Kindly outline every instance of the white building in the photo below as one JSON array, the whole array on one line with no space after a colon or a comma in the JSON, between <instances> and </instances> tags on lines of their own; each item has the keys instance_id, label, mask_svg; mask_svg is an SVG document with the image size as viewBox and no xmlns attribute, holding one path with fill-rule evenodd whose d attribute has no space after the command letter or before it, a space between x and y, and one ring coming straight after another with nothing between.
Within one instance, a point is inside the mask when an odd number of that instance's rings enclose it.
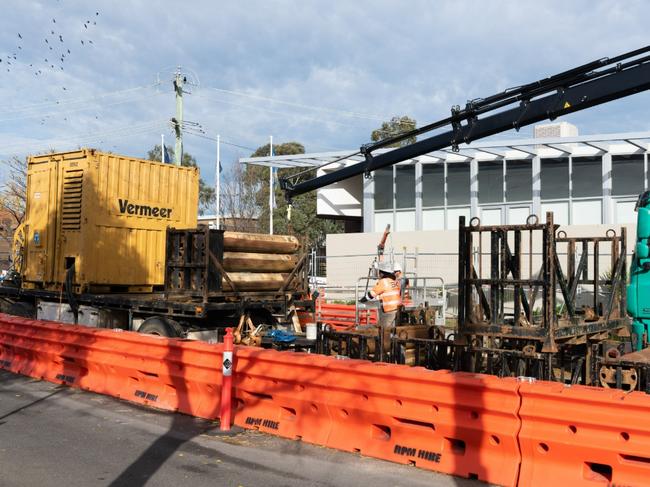
<instances>
[{"instance_id":1,"label":"white building","mask_svg":"<svg viewBox=\"0 0 650 487\"><path fill-rule=\"evenodd\" d=\"M318 214L358 223L358 230L365 232L381 232L390 223L399 251L405 246L417 246L421 253L453 253L456 232L442 232L456 229L460 215L480 218L482 224L522 224L531 213L541 216L548 211L554 211L555 221L569 231L575 225L591 225L595 236L611 226L633 223L635 219L634 206L638 195L648 188L648 143L650 132L578 136L576 126L564 122L535 127L533 139L487 140L461 146L459 151L441 150L376 171L368 179L358 176L318 190ZM354 151L243 159L245 163L286 166L317 166L341 158ZM340 254L373 253L375 236L349 235L327 237L328 257ZM360 155L317 170L322 174L362 160ZM451 279L456 271L451 263L448 271L439 271ZM328 278L332 277L328 258ZM587 228L578 230L583 235Z\"/></svg>"}]
</instances>

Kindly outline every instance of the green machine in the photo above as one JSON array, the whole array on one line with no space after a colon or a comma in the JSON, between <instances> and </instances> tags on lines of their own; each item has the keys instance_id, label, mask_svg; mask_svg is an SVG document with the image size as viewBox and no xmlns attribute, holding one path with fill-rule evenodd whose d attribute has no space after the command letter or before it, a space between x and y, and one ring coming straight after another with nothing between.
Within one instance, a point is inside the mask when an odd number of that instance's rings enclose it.
<instances>
[{"instance_id":1,"label":"green machine","mask_svg":"<svg viewBox=\"0 0 650 487\"><path fill-rule=\"evenodd\" d=\"M627 311L633 319L632 328L634 346L637 351L641 350L646 346L650 332L650 191L646 191L639 196L635 208L637 212L637 233L634 253L630 270L630 281L627 288Z\"/></svg>"}]
</instances>

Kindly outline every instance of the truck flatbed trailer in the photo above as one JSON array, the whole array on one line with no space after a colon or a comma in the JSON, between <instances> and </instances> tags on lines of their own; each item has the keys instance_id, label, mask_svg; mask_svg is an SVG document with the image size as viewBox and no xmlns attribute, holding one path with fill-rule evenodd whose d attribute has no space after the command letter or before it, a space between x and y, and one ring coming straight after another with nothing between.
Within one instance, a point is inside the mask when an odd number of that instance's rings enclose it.
<instances>
[{"instance_id":1,"label":"truck flatbed trailer","mask_svg":"<svg viewBox=\"0 0 650 487\"><path fill-rule=\"evenodd\" d=\"M305 299L295 299L285 296L270 295L266 293L248 293L240 298L235 299L231 296L225 297L224 301L204 301L174 298L167 298L164 293L136 294L99 294L85 293L74 296L79 305L102 306L135 312L156 312L178 317L207 318L212 311L240 311L244 308L251 309L264 309L270 307L276 307L280 310L291 306L313 308L313 300ZM61 301L61 294L54 291L25 289L6 286L0 286L0 299L15 299L23 302L30 299L37 300L44 300L69 304L65 296Z\"/></svg>"}]
</instances>

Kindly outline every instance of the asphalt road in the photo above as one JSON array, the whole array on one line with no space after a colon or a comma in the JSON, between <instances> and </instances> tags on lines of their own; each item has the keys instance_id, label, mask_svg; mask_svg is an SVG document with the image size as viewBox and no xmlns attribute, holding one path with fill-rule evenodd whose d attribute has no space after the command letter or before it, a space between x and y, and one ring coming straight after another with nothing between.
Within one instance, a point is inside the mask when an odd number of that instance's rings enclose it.
<instances>
[{"instance_id":1,"label":"asphalt road","mask_svg":"<svg viewBox=\"0 0 650 487\"><path fill-rule=\"evenodd\" d=\"M103 396L42 382L0 371L0 486L142 486L232 486L236 487L311 486L478 486L479 482L456 478L298 442L281 439L254 431L239 430L223 435L214 423L182 415L155 411Z\"/></svg>"}]
</instances>

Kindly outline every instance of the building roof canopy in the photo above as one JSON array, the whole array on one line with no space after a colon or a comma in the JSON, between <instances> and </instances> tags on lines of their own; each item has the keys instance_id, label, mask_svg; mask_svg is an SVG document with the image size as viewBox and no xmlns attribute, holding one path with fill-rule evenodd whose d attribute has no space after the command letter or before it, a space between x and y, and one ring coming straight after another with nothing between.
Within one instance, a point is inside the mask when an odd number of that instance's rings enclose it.
<instances>
[{"instance_id":1,"label":"building roof canopy","mask_svg":"<svg viewBox=\"0 0 650 487\"><path fill-rule=\"evenodd\" d=\"M650 139L650 132L634 132L632 133L589 135L585 136L537 138L506 140L485 140L472 144L461 144L458 153L448 149L424 155L416 159L422 162L462 162L471 159L485 160L506 159L523 159L537 156L546 157L587 156L610 152L614 154L627 154L647 151ZM332 164L331 169L338 168L333 163L339 160L345 160L347 164L363 161L363 157L358 152L348 151L338 151L293 155L240 158L239 163L279 168L315 168ZM376 153L386 152L391 149L379 149ZM406 161L407 164L414 161Z\"/></svg>"}]
</instances>

